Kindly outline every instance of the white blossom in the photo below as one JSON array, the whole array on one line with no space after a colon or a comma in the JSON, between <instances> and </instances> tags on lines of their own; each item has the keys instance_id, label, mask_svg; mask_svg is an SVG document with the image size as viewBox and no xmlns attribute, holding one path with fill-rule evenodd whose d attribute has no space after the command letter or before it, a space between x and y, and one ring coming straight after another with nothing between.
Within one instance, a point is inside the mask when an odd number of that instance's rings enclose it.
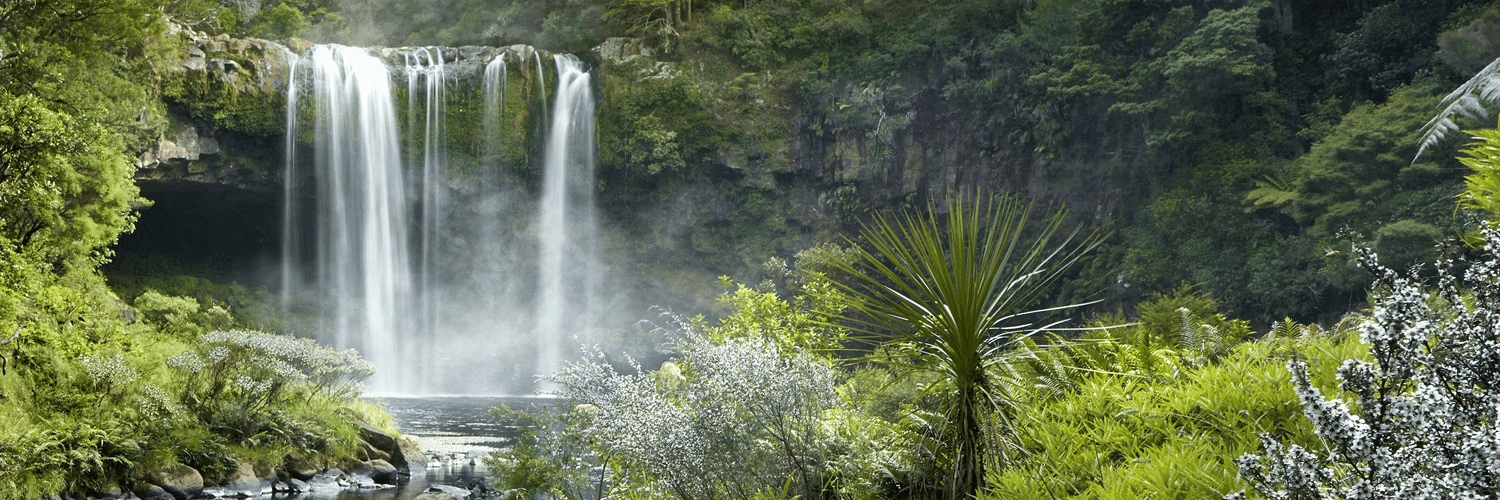
<instances>
[{"instance_id":1,"label":"white blossom","mask_svg":"<svg viewBox=\"0 0 1500 500\"><path fill-rule=\"evenodd\" d=\"M1337 370L1341 390L1353 398L1358 414L1341 400L1326 398L1309 381L1305 364L1289 362L1297 394L1317 435L1327 444L1326 451L1317 453L1265 437L1263 455L1248 454L1237 460L1241 474L1256 492L1269 498L1324 499L1374 499L1393 498L1440 499L1493 498L1500 489L1500 383L1500 257L1500 231L1486 227L1487 256L1458 278L1455 261L1438 261L1436 289L1427 289L1416 278L1404 276L1379 265L1372 250L1356 246L1356 258L1376 279L1371 313L1357 326L1363 341L1368 344L1373 362L1348 360Z\"/></svg>"}]
</instances>

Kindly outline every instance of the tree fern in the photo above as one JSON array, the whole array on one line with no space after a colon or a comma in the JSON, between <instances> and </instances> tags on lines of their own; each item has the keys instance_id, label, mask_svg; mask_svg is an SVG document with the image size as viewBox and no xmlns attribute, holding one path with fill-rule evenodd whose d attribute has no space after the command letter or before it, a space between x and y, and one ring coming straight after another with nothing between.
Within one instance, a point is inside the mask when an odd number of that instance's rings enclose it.
<instances>
[{"instance_id":1,"label":"tree fern","mask_svg":"<svg viewBox=\"0 0 1500 500\"><path fill-rule=\"evenodd\" d=\"M1435 146L1461 130L1455 118L1460 117L1481 120L1490 118L1490 107L1500 101L1500 58L1497 58L1466 82L1454 90L1441 101L1443 109L1422 128L1419 149L1411 163L1415 163L1429 147Z\"/></svg>"}]
</instances>

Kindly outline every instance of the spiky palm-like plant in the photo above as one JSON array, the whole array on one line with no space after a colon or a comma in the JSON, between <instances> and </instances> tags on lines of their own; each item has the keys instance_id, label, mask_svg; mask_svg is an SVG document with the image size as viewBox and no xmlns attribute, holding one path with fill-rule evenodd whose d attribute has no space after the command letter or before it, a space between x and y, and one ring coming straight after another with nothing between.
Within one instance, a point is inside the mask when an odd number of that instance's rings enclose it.
<instances>
[{"instance_id":1,"label":"spiky palm-like plant","mask_svg":"<svg viewBox=\"0 0 1500 500\"><path fill-rule=\"evenodd\" d=\"M1022 339L1051 325L1040 324L1048 313L1081 305L1038 307L1051 289L1080 258L1099 244L1099 234L1063 230L1065 212L1060 210L1033 225L1031 205L1017 197L975 197L950 196L945 216L931 204L925 212L878 217L861 231L862 242L853 261L839 264L850 280L839 285L851 296L851 328L879 345L894 347L911 354L910 369L935 371L947 384L944 436L953 455L947 459L949 498L971 498L982 485L986 464L991 458L1006 462L1004 446L989 450L990 430L1009 428L1006 389L994 379L990 367Z\"/></svg>"}]
</instances>

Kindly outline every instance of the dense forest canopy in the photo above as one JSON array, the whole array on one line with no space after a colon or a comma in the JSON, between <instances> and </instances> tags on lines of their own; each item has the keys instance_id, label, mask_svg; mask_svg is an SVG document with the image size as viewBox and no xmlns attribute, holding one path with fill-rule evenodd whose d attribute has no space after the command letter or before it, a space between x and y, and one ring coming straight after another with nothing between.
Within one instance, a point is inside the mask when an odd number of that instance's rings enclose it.
<instances>
[{"instance_id":1,"label":"dense forest canopy","mask_svg":"<svg viewBox=\"0 0 1500 500\"><path fill-rule=\"evenodd\" d=\"M897 2L511 1L377 2L233 2L182 19L204 29L246 35L379 45L533 44L556 50L584 52L609 37L636 36L677 69L661 78L606 87L600 137L601 199L624 221L695 183L718 182L745 216L730 215L729 247L703 249L745 264L806 247L785 210L758 207L787 194L787 182L817 183L842 221L837 232L852 233L872 209L908 204L962 186L984 186L1066 203L1081 218L1117 233L1081 278L1075 294L1110 289L1113 308L1190 283L1224 301L1229 310L1263 325L1282 317L1330 320L1361 300L1364 282L1335 233L1347 226L1375 241L1394 266L1430 259L1431 237L1457 234L1465 224L1448 203L1464 188L1450 148L1414 163L1415 135L1440 96L1493 59L1496 9L1487 2L1440 1L1336 2L1009 1L910 3ZM715 269L754 281L757 270L738 264Z\"/></svg>"}]
</instances>

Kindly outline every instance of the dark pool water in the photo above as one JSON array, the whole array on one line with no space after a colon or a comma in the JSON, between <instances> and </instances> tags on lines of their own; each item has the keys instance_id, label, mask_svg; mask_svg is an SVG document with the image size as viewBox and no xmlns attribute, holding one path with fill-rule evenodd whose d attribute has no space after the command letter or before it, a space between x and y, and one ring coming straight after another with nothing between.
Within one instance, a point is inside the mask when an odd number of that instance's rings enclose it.
<instances>
[{"instance_id":1,"label":"dark pool water","mask_svg":"<svg viewBox=\"0 0 1500 500\"><path fill-rule=\"evenodd\" d=\"M276 499L301 500L407 500L420 494L433 485L468 487L477 482L489 482L490 474L478 457L509 445L513 430L490 422L489 410L502 404L518 409L542 409L554 403L552 399L527 397L384 397L379 399L395 418L397 426L404 435L417 439L431 462L426 470L412 470L411 482L394 488L281 496Z\"/></svg>"}]
</instances>

